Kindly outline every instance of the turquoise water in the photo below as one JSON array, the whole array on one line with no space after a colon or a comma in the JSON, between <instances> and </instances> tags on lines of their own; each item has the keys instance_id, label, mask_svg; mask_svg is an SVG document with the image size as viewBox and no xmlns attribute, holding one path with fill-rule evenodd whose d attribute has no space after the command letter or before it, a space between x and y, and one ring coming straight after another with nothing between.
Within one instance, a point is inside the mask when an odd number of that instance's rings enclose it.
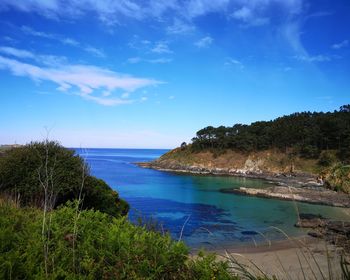
<instances>
[{"instance_id":1,"label":"turquoise water","mask_svg":"<svg viewBox=\"0 0 350 280\"><path fill-rule=\"evenodd\" d=\"M168 230L175 239L179 239L182 231L182 239L190 246L196 248L201 247L216 248L243 242L260 242L269 239L281 239L285 237L275 227L284 231L291 236L304 234L304 230L293 227L297 219L297 212L319 214L325 217L341 219L347 219L343 210L337 208L269 199L235 195L220 192L219 189L246 187L263 188L269 185L265 181L233 177L180 175L173 173L141 168L135 165L134 162L149 161L155 159L168 150L113 149L85 149L76 151L87 160L91 167L92 174L105 180L111 187L119 192L120 196L129 202L131 209L129 217L131 221L136 222L139 217L155 219L167 232Z\"/></svg>"}]
</instances>

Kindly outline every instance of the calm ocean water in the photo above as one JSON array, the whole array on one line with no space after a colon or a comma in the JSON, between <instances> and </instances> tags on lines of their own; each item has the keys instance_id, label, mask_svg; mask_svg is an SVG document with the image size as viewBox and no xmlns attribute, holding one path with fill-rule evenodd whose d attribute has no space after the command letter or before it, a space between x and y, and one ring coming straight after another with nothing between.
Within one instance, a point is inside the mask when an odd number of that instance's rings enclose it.
<instances>
[{"instance_id":1,"label":"calm ocean water","mask_svg":"<svg viewBox=\"0 0 350 280\"><path fill-rule=\"evenodd\" d=\"M345 218L343 211L336 208L299 203L221 193L219 190L224 188L247 187L266 187L267 183L261 180L230 177L181 175L137 167L134 163L154 160L166 152L168 150L124 149L76 149L77 153L81 155L90 165L92 174L103 179L125 199L131 206L129 217L131 221L136 222L138 217L151 218L157 220L175 239L179 238L183 229L182 239L190 246L194 248L203 247L212 248L224 247L232 243L253 242L262 242L266 239L283 239L283 236L275 227L280 229L293 236L304 234L304 230L295 228L294 225L297 220L297 212L320 214L325 217L343 219Z\"/></svg>"}]
</instances>

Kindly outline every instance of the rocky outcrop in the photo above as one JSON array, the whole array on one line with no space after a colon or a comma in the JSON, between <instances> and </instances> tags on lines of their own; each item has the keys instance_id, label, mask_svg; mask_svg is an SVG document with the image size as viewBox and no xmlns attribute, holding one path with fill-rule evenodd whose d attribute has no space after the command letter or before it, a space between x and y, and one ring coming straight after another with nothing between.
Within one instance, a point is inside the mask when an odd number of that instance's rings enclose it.
<instances>
[{"instance_id":1,"label":"rocky outcrop","mask_svg":"<svg viewBox=\"0 0 350 280\"><path fill-rule=\"evenodd\" d=\"M228 151L223 154L216 157L211 152L193 153L186 150L174 149L153 162L137 163L141 167L154 169L162 171L203 175L238 176L243 177L261 179L267 180L273 187L262 189L243 188L237 189L226 189L221 191L223 192L277 199L298 201L315 204L319 204L342 207L350 207L350 199L349 195L324 188L324 181L312 173L302 172L302 170L308 170L313 166L314 162L301 159L295 159L296 164L291 168L290 160L287 159L285 154L274 151L267 151L254 154L243 154L232 151Z\"/></svg>"},{"instance_id":2,"label":"rocky outcrop","mask_svg":"<svg viewBox=\"0 0 350 280\"><path fill-rule=\"evenodd\" d=\"M295 227L308 228L312 229L308 232L308 236L309 235L316 238L320 238L324 239L334 245L342 247L346 252L350 252L350 221L337 221L325 219L322 217L310 214L300 214L300 220L296 223Z\"/></svg>"},{"instance_id":3,"label":"rocky outcrop","mask_svg":"<svg viewBox=\"0 0 350 280\"><path fill-rule=\"evenodd\" d=\"M139 166L145 168L151 168L156 170L179 173L183 173L203 175L237 176L242 177L261 179L267 180L272 183L277 185L286 186L299 186L320 187L323 183L318 181L316 176L306 173L277 173L268 171L264 171L258 168L250 162L242 168L229 168L207 167L199 165L193 165L183 164L178 162L172 161L154 161L150 162L135 163Z\"/></svg>"},{"instance_id":4,"label":"rocky outcrop","mask_svg":"<svg viewBox=\"0 0 350 280\"><path fill-rule=\"evenodd\" d=\"M223 189L222 192L261 197L302 202L314 204L326 205L340 207L350 207L350 196L346 194L333 191L322 188L308 187L273 186L268 188L262 189L248 188L242 187L238 189Z\"/></svg>"}]
</instances>

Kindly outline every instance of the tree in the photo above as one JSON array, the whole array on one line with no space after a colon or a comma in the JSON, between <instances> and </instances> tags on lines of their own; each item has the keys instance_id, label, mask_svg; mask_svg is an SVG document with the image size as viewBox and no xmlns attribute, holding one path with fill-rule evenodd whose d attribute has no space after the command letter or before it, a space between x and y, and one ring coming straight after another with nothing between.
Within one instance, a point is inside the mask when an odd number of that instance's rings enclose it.
<instances>
[{"instance_id":1,"label":"tree","mask_svg":"<svg viewBox=\"0 0 350 280\"><path fill-rule=\"evenodd\" d=\"M113 215L125 215L128 211L128 204L119 198L118 193L112 190L105 182L90 175L89 168L81 157L75 154L73 150L62 147L59 143L46 141L42 142L33 142L24 146L7 150L0 159L0 193L4 193L19 196L21 205L33 205L45 208L49 196L51 203L51 209L70 200L81 198L83 199L83 208L93 208L107 213Z\"/></svg>"}]
</instances>

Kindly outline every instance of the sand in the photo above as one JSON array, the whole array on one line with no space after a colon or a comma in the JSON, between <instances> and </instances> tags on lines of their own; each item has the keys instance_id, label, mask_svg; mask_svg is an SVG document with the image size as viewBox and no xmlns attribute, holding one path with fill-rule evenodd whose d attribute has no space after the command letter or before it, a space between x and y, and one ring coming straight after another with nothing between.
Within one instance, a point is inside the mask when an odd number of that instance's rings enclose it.
<instances>
[{"instance_id":1,"label":"sand","mask_svg":"<svg viewBox=\"0 0 350 280\"><path fill-rule=\"evenodd\" d=\"M297 239L271 242L271 244L266 244L255 246L234 246L225 250L219 250L215 251L218 255L220 259L227 259L232 262L233 258L237 260L240 264L244 264L248 266L250 271L255 275L259 275L263 276L263 272L270 277L275 276L279 279L330 279L329 274L332 273L332 279L341 279L340 256L341 249L333 246L315 238L305 237Z\"/></svg>"}]
</instances>

